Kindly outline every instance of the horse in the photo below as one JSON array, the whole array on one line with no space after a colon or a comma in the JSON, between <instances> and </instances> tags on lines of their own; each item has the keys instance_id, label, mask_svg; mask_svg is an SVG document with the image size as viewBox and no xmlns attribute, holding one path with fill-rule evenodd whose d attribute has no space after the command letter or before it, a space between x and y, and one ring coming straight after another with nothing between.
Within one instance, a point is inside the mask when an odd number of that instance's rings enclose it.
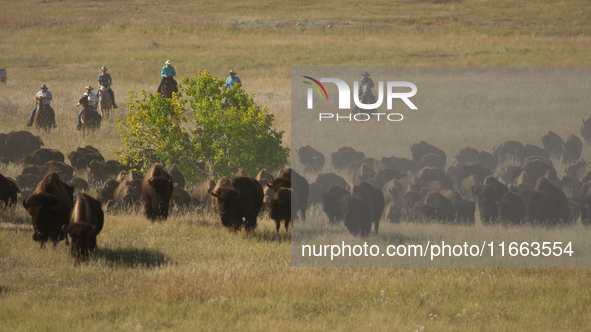
<instances>
[{"instance_id":1,"label":"horse","mask_svg":"<svg viewBox=\"0 0 591 332\"><path fill-rule=\"evenodd\" d=\"M172 77L163 77L157 92L162 94L161 95L167 98L172 98L172 93L174 92L178 92L178 90L176 82Z\"/></svg>"},{"instance_id":2,"label":"horse","mask_svg":"<svg viewBox=\"0 0 591 332\"><path fill-rule=\"evenodd\" d=\"M85 133L85 130L90 130L92 131L100 129L100 123L97 119L89 104L88 97L83 95L78 102L83 106L83 110L81 116L81 130L84 137Z\"/></svg>"},{"instance_id":3,"label":"horse","mask_svg":"<svg viewBox=\"0 0 591 332\"><path fill-rule=\"evenodd\" d=\"M376 102L375 97L371 91L371 90L368 85L363 85L362 88L362 94L360 100L361 103L366 104L372 104ZM356 104L354 108L352 111L352 113L356 114L360 112L365 113L369 113L370 110L360 109Z\"/></svg>"},{"instance_id":4,"label":"horse","mask_svg":"<svg viewBox=\"0 0 591 332\"><path fill-rule=\"evenodd\" d=\"M42 98L37 98L37 110L34 118L34 122L36 127L38 131L42 129L48 134L49 134L53 124L49 109L48 110L49 106L47 106L42 102Z\"/></svg>"},{"instance_id":5,"label":"horse","mask_svg":"<svg viewBox=\"0 0 591 332\"><path fill-rule=\"evenodd\" d=\"M104 118L108 118L112 109L114 105L112 96L110 92L110 88L107 86L103 86L101 85L99 89L97 97L99 98L99 103L101 115Z\"/></svg>"}]
</instances>

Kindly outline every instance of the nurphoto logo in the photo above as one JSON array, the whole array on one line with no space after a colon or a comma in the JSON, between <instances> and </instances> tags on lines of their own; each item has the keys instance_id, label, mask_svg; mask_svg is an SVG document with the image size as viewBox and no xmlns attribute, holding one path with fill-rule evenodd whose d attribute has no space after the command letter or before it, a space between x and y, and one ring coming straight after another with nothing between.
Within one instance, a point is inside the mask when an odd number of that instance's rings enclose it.
<instances>
[{"instance_id":1,"label":"nurphoto logo","mask_svg":"<svg viewBox=\"0 0 591 332\"><path fill-rule=\"evenodd\" d=\"M403 115L399 113L371 113L367 111L376 111L383 103L385 95L387 110L392 110L393 100L400 99L412 110L418 109L409 98L413 97L417 92L417 86L411 82L397 81L387 81L385 89L383 80L378 82L378 96L376 100L370 90L371 100L375 102L369 103L362 97L367 86L363 86L360 90L359 81L353 81L353 91L359 91L359 94L353 92L353 99L355 106L352 113L344 116L337 113L319 113L319 121L326 119L347 119L350 121L369 121L373 115L379 122L383 117L390 121L402 121ZM311 86L307 91L307 109L313 109L314 91L315 89L321 100L330 100L323 83L334 83L338 89L338 108L351 110L351 90L348 83L343 80L336 78L321 78L319 81L309 76L302 76L314 82L302 81ZM411 91L401 92L399 88L410 88Z\"/></svg>"}]
</instances>

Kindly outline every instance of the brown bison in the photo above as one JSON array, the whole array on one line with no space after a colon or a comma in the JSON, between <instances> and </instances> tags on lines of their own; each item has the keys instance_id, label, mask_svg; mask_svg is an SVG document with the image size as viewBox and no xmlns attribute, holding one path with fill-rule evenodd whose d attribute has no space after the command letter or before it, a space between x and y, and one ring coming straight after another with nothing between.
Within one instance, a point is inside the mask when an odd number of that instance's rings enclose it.
<instances>
[{"instance_id":1,"label":"brown bison","mask_svg":"<svg viewBox=\"0 0 591 332\"><path fill-rule=\"evenodd\" d=\"M399 223L400 221L401 215L401 211L400 207L399 207L392 202L391 202L386 205L384 212L384 220L389 222L392 223Z\"/></svg>"},{"instance_id":2,"label":"brown bison","mask_svg":"<svg viewBox=\"0 0 591 332\"><path fill-rule=\"evenodd\" d=\"M64 162L64 156L59 150L52 149L41 148L34 151L31 155L24 156L23 161L24 164L43 165L50 161L55 161Z\"/></svg>"},{"instance_id":3,"label":"brown bison","mask_svg":"<svg viewBox=\"0 0 591 332\"><path fill-rule=\"evenodd\" d=\"M171 203L172 203L177 206L177 208L183 209L188 207L191 203L191 195L181 187L178 183L174 183L173 186L173 192L171 196Z\"/></svg>"},{"instance_id":4,"label":"brown bison","mask_svg":"<svg viewBox=\"0 0 591 332\"><path fill-rule=\"evenodd\" d=\"M50 239L55 245L60 241L67 238L65 233L61 227L68 225L71 211L73 206L73 188L64 183L54 171L45 176L31 195L24 199L23 204L24 208L28 211L32 218L32 224L34 229L33 240L41 243L41 248Z\"/></svg>"},{"instance_id":5,"label":"brown bison","mask_svg":"<svg viewBox=\"0 0 591 332\"><path fill-rule=\"evenodd\" d=\"M352 181L354 185L359 183L362 181L367 181L374 178L376 174L373 168L367 164L364 163L360 165L360 166L354 173Z\"/></svg>"},{"instance_id":6,"label":"brown bison","mask_svg":"<svg viewBox=\"0 0 591 332\"><path fill-rule=\"evenodd\" d=\"M0 208L2 208L15 205L17 201L17 195L21 192L16 183L12 180L8 178L1 174L0 175Z\"/></svg>"},{"instance_id":7,"label":"brown bison","mask_svg":"<svg viewBox=\"0 0 591 332\"><path fill-rule=\"evenodd\" d=\"M540 219L540 221L548 221L551 225L570 224L570 206L569 201L565 193L557 186L553 184L545 177L540 177L537 181L536 185L534 189L543 192L546 197L544 204L547 204L547 214Z\"/></svg>"},{"instance_id":8,"label":"brown bison","mask_svg":"<svg viewBox=\"0 0 591 332\"><path fill-rule=\"evenodd\" d=\"M278 233L281 225L281 220L284 220L284 226L287 233L292 214L291 215L292 207L297 208L298 204L297 199L297 195L293 194L292 189L288 188L281 188L275 193L275 197L271 201L269 205L270 217L275 221L277 234Z\"/></svg>"},{"instance_id":9,"label":"brown bison","mask_svg":"<svg viewBox=\"0 0 591 332\"><path fill-rule=\"evenodd\" d=\"M549 180L554 182L558 181L557 173L555 169L552 164L544 160L540 159L533 159L525 162L522 167L522 170L527 172L530 180L534 182L539 178L545 175L549 170L550 174Z\"/></svg>"},{"instance_id":10,"label":"brown bison","mask_svg":"<svg viewBox=\"0 0 591 332\"><path fill-rule=\"evenodd\" d=\"M365 158L365 154L363 152L359 152L350 147L341 147L335 152L331 154L331 163L336 170L344 170L349 168L353 164Z\"/></svg>"},{"instance_id":11,"label":"brown bison","mask_svg":"<svg viewBox=\"0 0 591 332\"><path fill-rule=\"evenodd\" d=\"M36 150L40 149L44 145L43 142L39 136L35 136L28 131L14 131L7 134L3 134L0 140L0 157L3 157L10 162L16 162L20 160L25 156L31 154Z\"/></svg>"},{"instance_id":12,"label":"brown bison","mask_svg":"<svg viewBox=\"0 0 591 332\"><path fill-rule=\"evenodd\" d=\"M562 163L569 165L577 162L581 156L582 150L582 142L578 137L574 135L570 135L563 144L561 156Z\"/></svg>"},{"instance_id":13,"label":"brown bison","mask_svg":"<svg viewBox=\"0 0 591 332\"><path fill-rule=\"evenodd\" d=\"M429 192L425 198L425 204L429 204L435 206L436 210L436 215L435 219L439 221L448 222L453 222L455 219L456 212L454 207L452 201L438 192Z\"/></svg>"},{"instance_id":14,"label":"brown bison","mask_svg":"<svg viewBox=\"0 0 591 332\"><path fill-rule=\"evenodd\" d=\"M255 178L263 188L265 187L267 183L272 182L274 179L273 175L266 169L261 169Z\"/></svg>"},{"instance_id":15,"label":"brown bison","mask_svg":"<svg viewBox=\"0 0 591 332\"><path fill-rule=\"evenodd\" d=\"M394 169L402 173L405 173L409 171L413 172L418 170L416 162L412 160L405 158L398 158L393 156L388 158L385 157L380 160L380 164L385 168L389 168Z\"/></svg>"},{"instance_id":16,"label":"brown bison","mask_svg":"<svg viewBox=\"0 0 591 332\"><path fill-rule=\"evenodd\" d=\"M382 191L374 186L366 182L361 182L353 187L352 194L343 196L339 202L344 218L344 224L352 235L368 236L371 229L371 224L374 223L374 229L377 235L379 228L379 224L385 205L384 197Z\"/></svg>"},{"instance_id":17,"label":"brown bison","mask_svg":"<svg viewBox=\"0 0 591 332\"><path fill-rule=\"evenodd\" d=\"M442 189L447 189L454 190L454 184L451 176L441 169L429 167L424 167L426 168L421 169L417 174L418 179L425 183L433 181L438 181L441 183Z\"/></svg>"},{"instance_id":18,"label":"brown bison","mask_svg":"<svg viewBox=\"0 0 591 332\"><path fill-rule=\"evenodd\" d=\"M120 208L128 208L132 206L135 202L141 198L141 193L139 187L133 182L128 179L124 179L124 180L120 182L113 195L113 199L116 205Z\"/></svg>"},{"instance_id":19,"label":"brown bison","mask_svg":"<svg viewBox=\"0 0 591 332\"><path fill-rule=\"evenodd\" d=\"M292 181L292 188L298 196L298 200L300 215L303 221L306 219L306 212L308 205L308 201L310 192L309 185L308 181L294 170L289 168L281 171L280 177L286 178Z\"/></svg>"},{"instance_id":20,"label":"brown bison","mask_svg":"<svg viewBox=\"0 0 591 332\"><path fill-rule=\"evenodd\" d=\"M498 209L495 198L496 191L494 186L490 185L478 184L473 186L472 190L477 199L477 204L480 215L480 218L484 226L492 224L497 220L498 216Z\"/></svg>"},{"instance_id":21,"label":"brown bison","mask_svg":"<svg viewBox=\"0 0 591 332\"><path fill-rule=\"evenodd\" d=\"M104 215L100 202L92 197L81 192L78 197L71 216L70 222L68 226L64 226L63 231L71 236L70 252L76 259L76 264L82 259L86 259L91 252L95 251L97 244L97 237L103 228L104 220Z\"/></svg>"},{"instance_id":22,"label":"brown bison","mask_svg":"<svg viewBox=\"0 0 591 332\"><path fill-rule=\"evenodd\" d=\"M554 132L550 131L545 135L541 138L545 151L546 149L552 158L560 158L562 152L563 142L562 138Z\"/></svg>"},{"instance_id":23,"label":"brown bison","mask_svg":"<svg viewBox=\"0 0 591 332\"><path fill-rule=\"evenodd\" d=\"M459 153L455 158L460 164L464 164L477 162L479 152L477 149L470 147L466 147L462 149L461 149Z\"/></svg>"},{"instance_id":24,"label":"brown bison","mask_svg":"<svg viewBox=\"0 0 591 332\"><path fill-rule=\"evenodd\" d=\"M523 144L517 141L505 141L498 147L493 148L493 155L495 159L496 159L498 163L502 163L506 161L521 161L525 158L524 153L525 148Z\"/></svg>"},{"instance_id":25,"label":"brown bison","mask_svg":"<svg viewBox=\"0 0 591 332\"><path fill-rule=\"evenodd\" d=\"M100 162L104 163L105 161L104 157L100 154L99 150L89 145L85 147L79 147L75 150L67 154L67 156L70 161L71 166L76 169L82 170L88 167L92 160L96 160Z\"/></svg>"},{"instance_id":26,"label":"brown bison","mask_svg":"<svg viewBox=\"0 0 591 332\"><path fill-rule=\"evenodd\" d=\"M148 170L143 179L140 187L142 199L144 203L146 217L151 220L154 221L158 219L167 219L169 211L170 201L173 191L173 182L172 178L159 164L155 164Z\"/></svg>"},{"instance_id":27,"label":"brown bison","mask_svg":"<svg viewBox=\"0 0 591 332\"><path fill-rule=\"evenodd\" d=\"M207 204L208 200L211 195L209 194L212 192L216 185L215 181L211 180L207 180L192 189L191 194L191 200L195 205L200 206L204 206Z\"/></svg>"},{"instance_id":28,"label":"brown bison","mask_svg":"<svg viewBox=\"0 0 591 332\"><path fill-rule=\"evenodd\" d=\"M304 171L309 173L312 172L320 172L324 166L325 162L325 158L324 155L312 147L308 145L300 148L297 152L299 161L304 167Z\"/></svg>"},{"instance_id":29,"label":"brown bison","mask_svg":"<svg viewBox=\"0 0 591 332\"><path fill-rule=\"evenodd\" d=\"M339 185L333 184L327 192L322 194L322 204L323 210L329 218L329 223L334 224L338 222L343 219L343 213L340 206L340 199L344 196L350 194L350 192L344 188Z\"/></svg>"},{"instance_id":30,"label":"brown bison","mask_svg":"<svg viewBox=\"0 0 591 332\"><path fill-rule=\"evenodd\" d=\"M521 221L525 220L526 216L526 206L525 197L521 193L510 190L505 193L505 194L501 200L497 202L500 220L511 225L519 225Z\"/></svg>"},{"instance_id":31,"label":"brown bison","mask_svg":"<svg viewBox=\"0 0 591 332\"><path fill-rule=\"evenodd\" d=\"M440 168L444 168L446 163L446 154L440 149L424 141L420 141L419 143L413 144L410 148L412 155L412 160L418 163L426 154L432 153L440 155L442 158L442 164Z\"/></svg>"},{"instance_id":32,"label":"brown bison","mask_svg":"<svg viewBox=\"0 0 591 332\"><path fill-rule=\"evenodd\" d=\"M472 188L477 184L482 184L482 182L478 176L474 175L470 175L461 180L460 187L459 185L461 195L466 198L473 199L473 193Z\"/></svg>"},{"instance_id":33,"label":"brown bison","mask_svg":"<svg viewBox=\"0 0 591 332\"><path fill-rule=\"evenodd\" d=\"M321 204L322 200L322 194L326 193L332 185L338 185L344 188L348 188L349 187L346 181L340 176L334 173L321 173L317 175L315 182L309 185L310 190L309 203L310 205Z\"/></svg>"},{"instance_id":34,"label":"brown bison","mask_svg":"<svg viewBox=\"0 0 591 332\"><path fill-rule=\"evenodd\" d=\"M114 194L120 183L113 179L111 179L104 182L102 189L101 187L97 192L97 199L103 204L107 203L109 199L110 200L114 200Z\"/></svg>"},{"instance_id":35,"label":"brown bison","mask_svg":"<svg viewBox=\"0 0 591 332\"><path fill-rule=\"evenodd\" d=\"M36 188L38 184L43 178L43 177L36 174L30 174L26 173L28 174L24 174L17 176L16 180L19 187L24 189L27 188Z\"/></svg>"},{"instance_id":36,"label":"brown bison","mask_svg":"<svg viewBox=\"0 0 591 332\"><path fill-rule=\"evenodd\" d=\"M179 171L177 167L173 165L168 169L167 173L172 177L173 183L177 183L181 188L185 188L185 178L183 174Z\"/></svg>"},{"instance_id":37,"label":"brown bison","mask_svg":"<svg viewBox=\"0 0 591 332\"><path fill-rule=\"evenodd\" d=\"M261 186L255 179L247 177L239 177L233 179L230 187L219 187L210 194L218 199L220 214L222 225L228 228L232 231L237 231L244 227L247 232L253 231L257 225L257 217L260 211L263 201L263 191Z\"/></svg>"}]
</instances>

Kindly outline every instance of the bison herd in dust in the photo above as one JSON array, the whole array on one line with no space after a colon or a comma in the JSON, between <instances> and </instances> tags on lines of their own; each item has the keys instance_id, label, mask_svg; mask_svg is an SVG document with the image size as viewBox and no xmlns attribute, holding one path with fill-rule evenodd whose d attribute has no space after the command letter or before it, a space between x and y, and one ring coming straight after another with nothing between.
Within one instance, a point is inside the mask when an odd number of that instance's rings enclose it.
<instances>
[{"instance_id":1,"label":"bison herd in dust","mask_svg":"<svg viewBox=\"0 0 591 332\"><path fill-rule=\"evenodd\" d=\"M167 219L171 205L183 209L197 207L219 213L222 225L232 230L255 230L259 213L268 213L279 231L282 221L287 232L292 218L306 219L306 211L312 206L321 205L331 225L343 223L351 234L365 236L370 234L372 223L377 234L381 220L395 223L405 220L412 222L436 222L474 225L476 208L483 225L519 225L524 223L546 227L570 225L580 217L584 225L591 224L591 165L580 158L583 147L582 141L573 134L564 140L551 131L540 139L543 147L512 141L503 142L490 153L469 147L462 148L446 171L447 156L441 149L422 141L410 147L412 159L393 156L378 160L350 147L342 147L330 155L334 171L349 177L352 188L342 176L332 172L322 172L326 161L324 155L310 146L301 147L297 152L303 173L316 175L316 181L312 183L292 169L279 170L276 178L265 168L252 179L241 169L232 180L224 177L215 182L209 179L186 192L184 177L174 165L166 170L157 162L144 174L125 168L117 160L107 160L92 146L80 147L66 155L70 164L65 163L65 156L59 150L43 148L41 139L27 131L16 131L8 134L0 133L0 164L19 163L24 169L14 180L0 174L0 203L5 207L21 203L31 216L34 230L33 239L43 244L50 240L54 243L71 238L70 249L77 262L86 258L97 246L97 236L103 228L105 212L143 208L147 218L153 221ZM591 113L583 122L581 134L591 145ZM565 175L559 178L554 163L563 164ZM74 175L74 170L88 173L87 181ZM99 188L94 196L87 194L91 184Z\"/></svg>"}]
</instances>

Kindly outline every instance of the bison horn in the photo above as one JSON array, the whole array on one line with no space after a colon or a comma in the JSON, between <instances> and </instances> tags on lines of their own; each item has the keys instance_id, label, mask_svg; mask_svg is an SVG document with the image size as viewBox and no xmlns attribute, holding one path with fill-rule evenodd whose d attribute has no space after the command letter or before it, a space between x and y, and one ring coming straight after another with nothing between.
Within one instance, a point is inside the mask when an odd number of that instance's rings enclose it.
<instances>
[{"instance_id":1,"label":"bison horn","mask_svg":"<svg viewBox=\"0 0 591 332\"><path fill-rule=\"evenodd\" d=\"M214 192L211 192L210 194L215 197L218 198L219 198L219 195Z\"/></svg>"},{"instance_id":2,"label":"bison horn","mask_svg":"<svg viewBox=\"0 0 591 332\"><path fill-rule=\"evenodd\" d=\"M29 206L27 203L27 199L30 197L28 196L23 200L23 204L22 202L24 208L28 210Z\"/></svg>"}]
</instances>

